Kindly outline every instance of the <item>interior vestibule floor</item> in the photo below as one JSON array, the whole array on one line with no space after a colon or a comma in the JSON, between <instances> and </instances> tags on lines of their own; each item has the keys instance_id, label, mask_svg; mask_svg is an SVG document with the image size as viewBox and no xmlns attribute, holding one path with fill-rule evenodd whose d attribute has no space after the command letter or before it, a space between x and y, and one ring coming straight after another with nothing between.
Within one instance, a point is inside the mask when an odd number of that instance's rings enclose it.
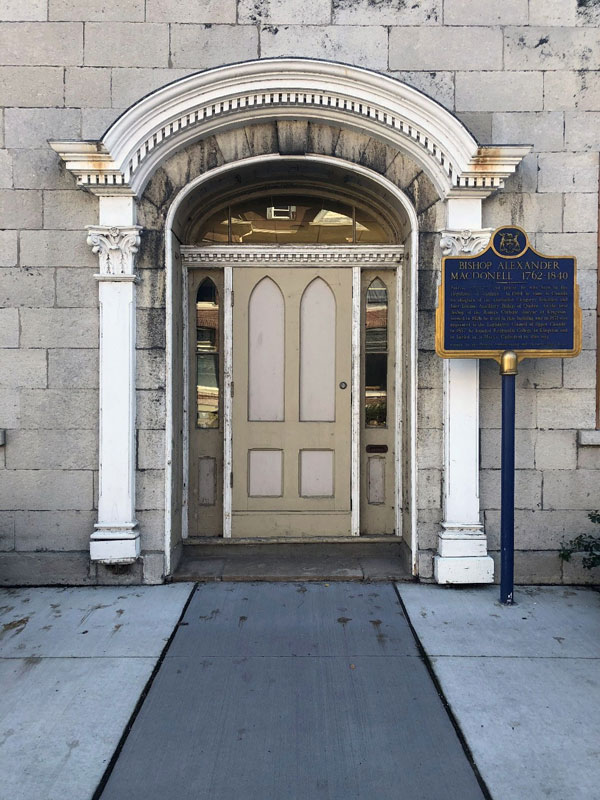
<instances>
[{"instance_id":1,"label":"interior vestibule floor","mask_svg":"<svg viewBox=\"0 0 600 800\"><path fill-rule=\"evenodd\" d=\"M381 537L362 537L349 541L299 541L290 542L222 540L189 540L185 543L180 561L172 577L172 581L346 581L413 580L407 566L406 547L400 540Z\"/></svg>"}]
</instances>

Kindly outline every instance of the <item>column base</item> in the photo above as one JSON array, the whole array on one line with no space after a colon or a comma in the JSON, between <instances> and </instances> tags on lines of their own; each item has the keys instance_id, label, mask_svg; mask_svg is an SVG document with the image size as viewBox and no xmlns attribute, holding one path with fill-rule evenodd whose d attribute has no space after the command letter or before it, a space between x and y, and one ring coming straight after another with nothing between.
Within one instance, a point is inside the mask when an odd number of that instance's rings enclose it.
<instances>
[{"instance_id":1,"label":"column base","mask_svg":"<svg viewBox=\"0 0 600 800\"><path fill-rule=\"evenodd\" d=\"M434 559L434 573L435 581L439 584L482 584L493 583L494 577L494 562L490 555L480 556L446 557L438 555Z\"/></svg>"},{"instance_id":2,"label":"column base","mask_svg":"<svg viewBox=\"0 0 600 800\"><path fill-rule=\"evenodd\" d=\"M107 564L129 564L134 562L139 558L141 550L139 532L133 529L137 526L136 522L119 525L96 524L95 530L90 539L90 559L95 562Z\"/></svg>"}]
</instances>

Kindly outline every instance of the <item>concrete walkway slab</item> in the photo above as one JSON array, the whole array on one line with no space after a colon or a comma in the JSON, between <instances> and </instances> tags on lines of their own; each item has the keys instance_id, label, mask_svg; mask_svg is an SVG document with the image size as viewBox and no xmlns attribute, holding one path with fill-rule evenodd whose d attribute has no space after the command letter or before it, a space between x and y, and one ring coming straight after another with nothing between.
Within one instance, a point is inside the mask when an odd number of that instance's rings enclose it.
<instances>
[{"instance_id":1,"label":"concrete walkway slab","mask_svg":"<svg viewBox=\"0 0 600 800\"><path fill-rule=\"evenodd\" d=\"M517 587L517 605L505 607L498 603L498 587L457 590L434 586L399 584L398 588L412 624L424 646L443 691L470 748L476 764L494 800L567 800L598 800L600 781L600 720L595 710L600 706L600 595L592 590L561 587Z\"/></svg>"},{"instance_id":2,"label":"concrete walkway slab","mask_svg":"<svg viewBox=\"0 0 600 800\"><path fill-rule=\"evenodd\" d=\"M165 800L230 800L239 796L249 800L355 800L369 798L380 800L483 800L483 794L427 670L411 641L411 634L392 585L367 587L352 584L215 584L199 585L102 793L102 800Z\"/></svg>"},{"instance_id":3,"label":"concrete walkway slab","mask_svg":"<svg viewBox=\"0 0 600 800\"><path fill-rule=\"evenodd\" d=\"M193 587L181 583L177 586L0 590L0 775L0 799L5 800L90 800L110 760L142 692L178 620Z\"/></svg>"}]
</instances>

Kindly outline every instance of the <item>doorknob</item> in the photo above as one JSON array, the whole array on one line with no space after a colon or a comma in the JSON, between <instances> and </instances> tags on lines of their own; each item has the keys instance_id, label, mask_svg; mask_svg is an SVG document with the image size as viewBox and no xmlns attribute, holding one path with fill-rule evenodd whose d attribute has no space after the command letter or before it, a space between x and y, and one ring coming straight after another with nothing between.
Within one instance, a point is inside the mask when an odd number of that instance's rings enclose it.
<instances>
[{"instance_id":1,"label":"doorknob","mask_svg":"<svg viewBox=\"0 0 600 800\"><path fill-rule=\"evenodd\" d=\"M347 388L347 384L345 381L341 381L339 385L339 386L342 390Z\"/></svg>"}]
</instances>

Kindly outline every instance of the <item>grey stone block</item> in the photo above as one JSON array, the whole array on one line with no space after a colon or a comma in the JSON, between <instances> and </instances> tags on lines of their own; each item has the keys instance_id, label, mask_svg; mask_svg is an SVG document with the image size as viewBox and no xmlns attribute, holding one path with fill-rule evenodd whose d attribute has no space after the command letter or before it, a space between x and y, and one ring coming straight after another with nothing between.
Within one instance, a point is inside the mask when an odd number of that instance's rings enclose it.
<instances>
[{"instance_id":1,"label":"grey stone block","mask_svg":"<svg viewBox=\"0 0 600 800\"><path fill-rule=\"evenodd\" d=\"M204 0L199 3L182 3L177 0L146 0L146 19L150 22L183 23L236 23L236 0ZM241 7L239 22L243 23L247 21L243 17L243 11Z\"/></svg>"},{"instance_id":2,"label":"grey stone block","mask_svg":"<svg viewBox=\"0 0 600 800\"><path fill-rule=\"evenodd\" d=\"M598 507L598 475L596 470L576 469L578 470L545 470L544 475L543 504L544 509L570 509L590 511Z\"/></svg>"},{"instance_id":3,"label":"grey stone block","mask_svg":"<svg viewBox=\"0 0 600 800\"><path fill-rule=\"evenodd\" d=\"M419 349L428 350L434 350L435 346L435 312L432 310L423 310L418 312L418 334L417 336Z\"/></svg>"},{"instance_id":4,"label":"grey stone block","mask_svg":"<svg viewBox=\"0 0 600 800\"><path fill-rule=\"evenodd\" d=\"M536 192L538 185L538 155L535 153L530 153L522 159L514 173L505 180L505 190L509 192Z\"/></svg>"},{"instance_id":5,"label":"grey stone block","mask_svg":"<svg viewBox=\"0 0 600 800\"><path fill-rule=\"evenodd\" d=\"M137 308L161 308L165 307L165 273L164 269L147 269L141 274L137 289L136 302Z\"/></svg>"},{"instance_id":6,"label":"grey stone block","mask_svg":"<svg viewBox=\"0 0 600 800\"><path fill-rule=\"evenodd\" d=\"M574 554L569 562L562 562L562 583L568 585L590 585L597 586L600 582L600 567L589 569L583 567L583 555L579 554Z\"/></svg>"},{"instance_id":7,"label":"grey stone block","mask_svg":"<svg viewBox=\"0 0 600 800\"><path fill-rule=\"evenodd\" d=\"M0 470L0 510L86 510L92 508L92 472L77 470L6 470Z\"/></svg>"},{"instance_id":8,"label":"grey stone block","mask_svg":"<svg viewBox=\"0 0 600 800\"><path fill-rule=\"evenodd\" d=\"M420 469L440 469L443 463L443 439L441 429L420 429L417 435L417 463Z\"/></svg>"},{"instance_id":9,"label":"grey stone block","mask_svg":"<svg viewBox=\"0 0 600 800\"><path fill-rule=\"evenodd\" d=\"M144 22L145 0L107 0L101 3L89 2L89 0L49 0L48 19L53 20L76 21L80 20L84 22L95 21L121 21Z\"/></svg>"},{"instance_id":10,"label":"grey stone block","mask_svg":"<svg viewBox=\"0 0 600 800\"><path fill-rule=\"evenodd\" d=\"M582 349L595 349L596 345L596 312L591 310L584 310L582 313Z\"/></svg>"},{"instance_id":11,"label":"grey stone block","mask_svg":"<svg viewBox=\"0 0 600 800\"><path fill-rule=\"evenodd\" d=\"M0 21L43 21L47 20L47 10L48 0L29 0L25 3L20 0L0 0Z\"/></svg>"},{"instance_id":12,"label":"grey stone block","mask_svg":"<svg viewBox=\"0 0 600 800\"><path fill-rule=\"evenodd\" d=\"M98 306L98 287L94 275L98 271L90 268L67 268L56 270L56 301L58 306L74 308Z\"/></svg>"},{"instance_id":13,"label":"grey stone block","mask_svg":"<svg viewBox=\"0 0 600 800\"><path fill-rule=\"evenodd\" d=\"M449 71L406 71L390 73L401 81L423 92L450 110L454 110L454 101L455 81L453 72Z\"/></svg>"},{"instance_id":14,"label":"grey stone block","mask_svg":"<svg viewBox=\"0 0 600 800\"><path fill-rule=\"evenodd\" d=\"M48 148L48 139L79 139L81 134L81 113L78 109L54 108L8 108L5 112L5 143L7 148Z\"/></svg>"},{"instance_id":15,"label":"grey stone block","mask_svg":"<svg viewBox=\"0 0 600 800\"><path fill-rule=\"evenodd\" d=\"M33 469L56 469L91 470L98 466L98 453L97 430L27 430L9 431L6 448L6 465L8 469L22 470Z\"/></svg>"},{"instance_id":16,"label":"grey stone block","mask_svg":"<svg viewBox=\"0 0 600 800\"><path fill-rule=\"evenodd\" d=\"M502 59L503 44L501 29L482 27L477 29L477 48L473 47L473 29L469 27L456 27L440 28L432 26L415 28L407 27L394 27L390 28L389 51L389 68L394 70L499 70L503 68Z\"/></svg>"},{"instance_id":17,"label":"grey stone block","mask_svg":"<svg viewBox=\"0 0 600 800\"><path fill-rule=\"evenodd\" d=\"M136 387L139 389L164 389L165 385L165 350L138 350L136 356Z\"/></svg>"},{"instance_id":18,"label":"grey stone block","mask_svg":"<svg viewBox=\"0 0 600 800\"><path fill-rule=\"evenodd\" d=\"M13 173L12 154L6 150L0 150L0 189L9 189L13 187Z\"/></svg>"},{"instance_id":19,"label":"grey stone block","mask_svg":"<svg viewBox=\"0 0 600 800\"><path fill-rule=\"evenodd\" d=\"M1 189L0 194L0 217L3 226L9 229L14 228L40 228L42 224L42 214L41 193L33 190L21 190Z\"/></svg>"},{"instance_id":20,"label":"grey stone block","mask_svg":"<svg viewBox=\"0 0 600 800\"><path fill-rule=\"evenodd\" d=\"M519 400L516 404L516 429L523 429L536 428L538 423L537 412L538 395L547 394L553 390L541 392L530 389L520 389L519 394ZM480 389L480 428L501 428L501 395L497 389Z\"/></svg>"},{"instance_id":21,"label":"grey stone block","mask_svg":"<svg viewBox=\"0 0 600 800\"><path fill-rule=\"evenodd\" d=\"M72 585L86 585L94 582L90 575L89 552L77 553L18 553L14 552L0 556L0 584L7 586Z\"/></svg>"},{"instance_id":22,"label":"grey stone block","mask_svg":"<svg viewBox=\"0 0 600 800\"><path fill-rule=\"evenodd\" d=\"M593 351L589 350L581 353L578 357L574 358L565 359L563 368L564 384L565 388L570 388L593 389L596 387L596 357Z\"/></svg>"},{"instance_id":23,"label":"grey stone block","mask_svg":"<svg viewBox=\"0 0 600 800\"><path fill-rule=\"evenodd\" d=\"M483 3L478 0L444 0L444 25L465 25L469 26L488 25L528 25L528 0L505 0L500 6L493 3Z\"/></svg>"},{"instance_id":24,"label":"grey stone block","mask_svg":"<svg viewBox=\"0 0 600 800\"><path fill-rule=\"evenodd\" d=\"M125 109L109 108L84 108L82 111L82 139L100 139L106 131Z\"/></svg>"},{"instance_id":25,"label":"grey stone block","mask_svg":"<svg viewBox=\"0 0 600 800\"><path fill-rule=\"evenodd\" d=\"M143 430L139 430L138 435L137 468L142 470L151 469L164 469L165 465L165 431Z\"/></svg>"},{"instance_id":26,"label":"grey stone block","mask_svg":"<svg viewBox=\"0 0 600 800\"><path fill-rule=\"evenodd\" d=\"M0 273L0 304L4 306L54 306L54 270L48 269L43 270L33 269L21 269L17 268L3 269Z\"/></svg>"},{"instance_id":27,"label":"grey stone block","mask_svg":"<svg viewBox=\"0 0 600 800\"><path fill-rule=\"evenodd\" d=\"M171 54L173 67L201 69L220 65L223 61L223 52L228 52L228 61L233 62L256 58L258 54L258 32L256 26L202 25L189 25L173 24L171 28Z\"/></svg>"},{"instance_id":28,"label":"grey stone block","mask_svg":"<svg viewBox=\"0 0 600 800\"><path fill-rule=\"evenodd\" d=\"M89 548L89 538L94 529L96 515L94 511L61 511L14 511L16 548L19 551L84 551Z\"/></svg>"},{"instance_id":29,"label":"grey stone block","mask_svg":"<svg viewBox=\"0 0 600 800\"><path fill-rule=\"evenodd\" d=\"M139 429L165 429L166 416L165 395L164 391L141 390L136 392L137 403L136 424Z\"/></svg>"},{"instance_id":30,"label":"grey stone block","mask_svg":"<svg viewBox=\"0 0 600 800\"><path fill-rule=\"evenodd\" d=\"M86 192L74 190L68 191L47 191L43 192L44 228L62 230L77 230L84 234L85 226L96 224L98 219L98 198Z\"/></svg>"},{"instance_id":31,"label":"grey stone block","mask_svg":"<svg viewBox=\"0 0 600 800\"><path fill-rule=\"evenodd\" d=\"M0 512L0 551L5 552L14 550L15 546L15 514L11 511Z\"/></svg>"},{"instance_id":32,"label":"grey stone block","mask_svg":"<svg viewBox=\"0 0 600 800\"><path fill-rule=\"evenodd\" d=\"M0 308L0 348L19 348L19 313L18 309L10 308Z\"/></svg>"},{"instance_id":33,"label":"grey stone block","mask_svg":"<svg viewBox=\"0 0 600 800\"><path fill-rule=\"evenodd\" d=\"M49 65L64 66L81 64L83 55L83 25L79 23L35 22L5 22L0 24L0 59L4 65Z\"/></svg>"},{"instance_id":34,"label":"grey stone block","mask_svg":"<svg viewBox=\"0 0 600 800\"><path fill-rule=\"evenodd\" d=\"M516 224L531 232L559 232L562 228L563 206L563 196L557 193L535 194L525 194L514 192L498 192L483 204L483 226L494 228L502 224Z\"/></svg>"},{"instance_id":35,"label":"grey stone block","mask_svg":"<svg viewBox=\"0 0 600 800\"><path fill-rule=\"evenodd\" d=\"M136 471L136 509L145 510L160 510L165 508L165 481L164 470L159 469L155 470Z\"/></svg>"},{"instance_id":36,"label":"grey stone block","mask_svg":"<svg viewBox=\"0 0 600 800\"><path fill-rule=\"evenodd\" d=\"M591 269L579 269L577 275L577 280L579 287L579 301L581 309L595 309L597 305L597 280L596 271Z\"/></svg>"},{"instance_id":37,"label":"grey stone block","mask_svg":"<svg viewBox=\"0 0 600 800\"><path fill-rule=\"evenodd\" d=\"M83 107L88 105L93 98L93 104L102 107L111 105L111 70L107 68L70 67L65 70L64 86L65 100L65 106Z\"/></svg>"},{"instance_id":38,"label":"grey stone block","mask_svg":"<svg viewBox=\"0 0 600 800\"><path fill-rule=\"evenodd\" d=\"M563 227L566 232L596 232L598 229L598 199L596 193L573 193L564 195L564 212Z\"/></svg>"},{"instance_id":39,"label":"grey stone block","mask_svg":"<svg viewBox=\"0 0 600 800\"><path fill-rule=\"evenodd\" d=\"M64 389L27 389L21 391L21 428L30 430L47 429L58 429L62 430L77 429L89 429L96 430L98 423L98 392L94 390Z\"/></svg>"},{"instance_id":40,"label":"grey stone block","mask_svg":"<svg viewBox=\"0 0 600 800\"><path fill-rule=\"evenodd\" d=\"M579 445L577 452L577 467L581 469L587 469L600 470L600 447L596 446L583 446ZM595 532L596 534L598 531L597 526ZM600 507L600 500L597 505Z\"/></svg>"},{"instance_id":41,"label":"grey stone block","mask_svg":"<svg viewBox=\"0 0 600 800\"><path fill-rule=\"evenodd\" d=\"M418 358L418 385L419 389L439 389L442 385L443 361L434 352L428 351L420 351Z\"/></svg>"},{"instance_id":42,"label":"grey stone block","mask_svg":"<svg viewBox=\"0 0 600 800\"><path fill-rule=\"evenodd\" d=\"M598 151L600 148L600 112L583 111L565 113L565 143L568 150L579 151L591 150Z\"/></svg>"},{"instance_id":43,"label":"grey stone block","mask_svg":"<svg viewBox=\"0 0 600 800\"><path fill-rule=\"evenodd\" d=\"M308 0L304 2L300 0L266 0L266 2L256 2L256 0L239 0L238 7L238 21L243 24L261 23L275 25L295 24L300 25L329 25L331 21L332 10L330 0ZM371 24L368 19L360 24ZM343 23L342 19L333 21Z\"/></svg>"},{"instance_id":44,"label":"grey stone block","mask_svg":"<svg viewBox=\"0 0 600 800\"><path fill-rule=\"evenodd\" d=\"M151 511L140 511L136 512L136 516L141 537L141 545L143 551L150 551L163 550L165 543L165 526L164 511L153 510Z\"/></svg>"},{"instance_id":45,"label":"grey stone block","mask_svg":"<svg viewBox=\"0 0 600 800\"><path fill-rule=\"evenodd\" d=\"M548 71L544 73L544 109L549 110L562 110L571 111L575 108L582 111L588 110L597 111L600 107L600 82L596 71L579 70L566 72L562 71Z\"/></svg>"},{"instance_id":46,"label":"grey stone block","mask_svg":"<svg viewBox=\"0 0 600 800\"><path fill-rule=\"evenodd\" d=\"M99 380L98 349L81 350L65 349L50 349L48 353L48 388L97 388Z\"/></svg>"},{"instance_id":47,"label":"grey stone block","mask_svg":"<svg viewBox=\"0 0 600 800\"><path fill-rule=\"evenodd\" d=\"M165 563L164 554L160 553L144 553L142 557L143 569L143 584L152 585L163 584L165 575Z\"/></svg>"},{"instance_id":48,"label":"grey stone block","mask_svg":"<svg viewBox=\"0 0 600 800\"><path fill-rule=\"evenodd\" d=\"M18 388L22 387L33 388L42 388L47 386L47 365L46 352L42 350L32 350L14 349L3 351L0 361L0 382L4 388Z\"/></svg>"},{"instance_id":49,"label":"grey stone block","mask_svg":"<svg viewBox=\"0 0 600 800\"><path fill-rule=\"evenodd\" d=\"M472 111L534 111L543 109L543 80L541 72L516 72L511 74L511 80L507 80L506 72L500 71L482 72L478 71L456 72L455 106L457 110ZM515 83L518 83L519 91L515 93Z\"/></svg>"},{"instance_id":50,"label":"grey stone block","mask_svg":"<svg viewBox=\"0 0 600 800\"><path fill-rule=\"evenodd\" d=\"M442 427L442 391L439 387L438 389L431 389L420 392L419 399L417 406L417 422L419 428L428 428L433 429Z\"/></svg>"},{"instance_id":51,"label":"grey stone block","mask_svg":"<svg viewBox=\"0 0 600 800\"><path fill-rule=\"evenodd\" d=\"M63 68L58 67L29 67L23 66L17 67L5 66L0 68L0 104L7 106L27 107L64 106Z\"/></svg>"},{"instance_id":52,"label":"grey stone block","mask_svg":"<svg viewBox=\"0 0 600 800\"><path fill-rule=\"evenodd\" d=\"M322 58L341 61L378 70L387 70L387 31L384 27L371 25L363 27L343 26L330 26L295 25L279 27L267 26L261 30L261 57L295 56L300 51L305 57ZM396 69L413 69L412 64L389 65ZM412 28L413 33L419 29Z\"/></svg>"},{"instance_id":53,"label":"grey stone block","mask_svg":"<svg viewBox=\"0 0 600 800\"><path fill-rule=\"evenodd\" d=\"M22 336L21 342L24 347L68 348L93 348L98 346L98 315L95 309L34 309L24 308L21 312Z\"/></svg>"},{"instance_id":54,"label":"grey stone block","mask_svg":"<svg viewBox=\"0 0 600 800\"><path fill-rule=\"evenodd\" d=\"M433 578L433 566L434 552L428 551L423 551L419 550L418 557L418 575L421 580L428 580Z\"/></svg>"},{"instance_id":55,"label":"grey stone block","mask_svg":"<svg viewBox=\"0 0 600 800\"><path fill-rule=\"evenodd\" d=\"M501 431L497 429L482 429L480 433L481 442L480 447L480 467L486 469L500 469L501 463ZM517 470L531 469L535 467L534 451L536 442L536 431L528 429L521 429L515 434L515 465Z\"/></svg>"},{"instance_id":56,"label":"grey stone block","mask_svg":"<svg viewBox=\"0 0 600 800\"><path fill-rule=\"evenodd\" d=\"M556 585L561 583L562 575L562 565L557 553L545 551L522 551L515 556L514 575L514 581L517 586L521 585L525 586L533 584L550 585ZM496 582L499 582L500 570L500 560L498 552L489 552L495 563Z\"/></svg>"},{"instance_id":57,"label":"grey stone block","mask_svg":"<svg viewBox=\"0 0 600 800\"><path fill-rule=\"evenodd\" d=\"M597 65L598 47L597 31L579 28L519 27L506 27L504 31L504 68L510 70L539 70L574 70Z\"/></svg>"},{"instance_id":58,"label":"grey stone block","mask_svg":"<svg viewBox=\"0 0 600 800\"><path fill-rule=\"evenodd\" d=\"M515 474L515 508L522 509L531 509L541 508L542 498L542 473L532 469L526 470L516 469ZM486 510L500 508L500 498L501 474L499 469L481 469L480 474L480 493L481 507Z\"/></svg>"},{"instance_id":59,"label":"grey stone block","mask_svg":"<svg viewBox=\"0 0 600 800\"><path fill-rule=\"evenodd\" d=\"M165 67L169 66L169 26L165 24L148 23L140 24L125 22L88 22L86 26L85 49L85 66L146 67L158 66Z\"/></svg>"},{"instance_id":60,"label":"grey stone block","mask_svg":"<svg viewBox=\"0 0 600 800\"><path fill-rule=\"evenodd\" d=\"M137 329L137 336L136 345L138 349L161 348L165 348L165 313L163 309L137 309L136 315Z\"/></svg>"},{"instance_id":61,"label":"grey stone block","mask_svg":"<svg viewBox=\"0 0 600 800\"><path fill-rule=\"evenodd\" d=\"M190 74L194 70L184 69L156 68L113 68L111 80L112 105L117 108L127 108L145 95L173 81ZM179 4L182 9L190 8L190 6ZM97 103L100 105L110 105L110 102Z\"/></svg>"},{"instance_id":62,"label":"grey stone block","mask_svg":"<svg viewBox=\"0 0 600 800\"><path fill-rule=\"evenodd\" d=\"M559 469L575 469L577 465L576 431L568 430L538 430L535 447L535 465L538 470Z\"/></svg>"},{"instance_id":63,"label":"grey stone block","mask_svg":"<svg viewBox=\"0 0 600 800\"><path fill-rule=\"evenodd\" d=\"M592 270L596 268L597 236L592 233L541 233L537 234L535 239L537 248L543 252L552 255L556 254L563 255L574 255L577 259L578 270Z\"/></svg>"},{"instance_id":64,"label":"grey stone block","mask_svg":"<svg viewBox=\"0 0 600 800\"><path fill-rule=\"evenodd\" d=\"M67 172L57 153L47 147L43 149L14 149L10 151L13 161L13 180L15 188L30 189L75 189L75 181L72 175Z\"/></svg>"},{"instance_id":65,"label":"grey stone block","mask_svg":"<svg viewBox=\"0 0 600 800\"><path fill-rule=\"evenodd\" d=\"M18 389L0 389L0 426L8 429L17 427L19 423L20 411L20 394Z\"/></svg>"},{"instance_id":66,"label":"grey stone block","mask_svg":"<svg viewBox=\"0 0 600 800\"><path fill-rule=\"evenodd\" d=\"M595 427L595 394L593 390L585 389L563 389L561 390L548 390L540 391L537 398L538 418L538 423L541 428L564 429L591 428Z\"/></svg>"},{"instance_id":67,"label":"grey stone block","mask_svg":"<svg viewBox=\"0 0 600 800\"><path fill-rule=\"evenodd\" d=\"M32 267L56 266L61 267L73 266L77 267L84 266L97 267L98 263L97 257L86 243L86 231L81 231L32 231L24 231L20 234L21 252L21 266Z\"/></svg>"},{"instance_id":68,"label":"grey stone block","mask_svg":"<svg viewBox=\"0 0 600 800\"><path fill-rule=\"evenodd\" d=\"M578 533L593 533L593 526L587 517L587 513L583 511L570 511L530 509L515 511L515 549L520 550L558 550L562 541L573 537ZM488 547L492 550L500 549L500 510L490 510L485 512L485 528L488 539Z\"/></svg>"},{"instance_id":69,"label":"grey stone block","mask_svg":"<svg viewBox=\"0 0 600 800\"><path fill-rule=\"evenodd\" d=\"M480 144L485 144L492 143L492 118L493 116L491 112L481 112L483 113L462 111L460 112L455 112L456 117L466 126L469 131Z\"/></svg>"},{"instance_id":70,"label":"grey stone block","mask_svg":"<svg viewBox=\"0 0 600 800\"><path fill-rule=\"evenodd\" d=\"M16 265L18 256L17 240L18 236L17 231L11 230L0 230L0 267L10 267Z\"/></svg>"},{"instance_id":71,"label":"grey stone block","mask_svg":"<svg viewBox=\"0 0 600 800\"><path fill-rule=\"evenodd\" d=\"M555 151L562 151L564 147L563 133L564 125L563 112L558 111L548 112L524 110L512 112L498 113L494 114L492 126L494 141L510 144L520 144L524 143L533 144L535 150L548 152ZM519 73L523 75L542 75L542 73Z\"/></svg>"},{"instance_id":72,"label":"grey stone block","mask_svg":"<svg viewBox=\"0 0 600 800\"><path fill-rule=\"evenodd\" d=\"M356 25L360 26L376 24L381 25L433 25L440 24L442 20L442 0L427 0L417 3L404 3L397 0L382 0L376 3L369 2L369 0L333 0L333 22L339 24Z\"/></svg>"},{"instance_id":73,"label":"grey stone block","mask_svg":"<svg viewBox=\"0 0 600 800\"><path fill-rule=\"evenodd\" d=\"M0 271L0 304L6 306L53 306L55 301L54 270L48 269L42 270L30 268L5 268Z\"/></svg>"},{"instance_id":74,"label":"grey stone block","mask_svg":"<svg viewBox=\"0 0 600 800\"><path fill-rule=\"evenodd\" d=\"M570 27L576 25L576 3L569 0L529 0L529 24L533 25L554 26L565 26Z\"/></svg>"},{"instance_id":75,"label":"grey stone block","mask_svg":"<svg viewBox=\"0 0 600 800\"><path fill-rule=\"evenodd\" d=\"M417 478L417 505L419 509L432 509L439 508L441 504L441 470L437 469L418 469Z\"/></svg>"}]
</instances>

